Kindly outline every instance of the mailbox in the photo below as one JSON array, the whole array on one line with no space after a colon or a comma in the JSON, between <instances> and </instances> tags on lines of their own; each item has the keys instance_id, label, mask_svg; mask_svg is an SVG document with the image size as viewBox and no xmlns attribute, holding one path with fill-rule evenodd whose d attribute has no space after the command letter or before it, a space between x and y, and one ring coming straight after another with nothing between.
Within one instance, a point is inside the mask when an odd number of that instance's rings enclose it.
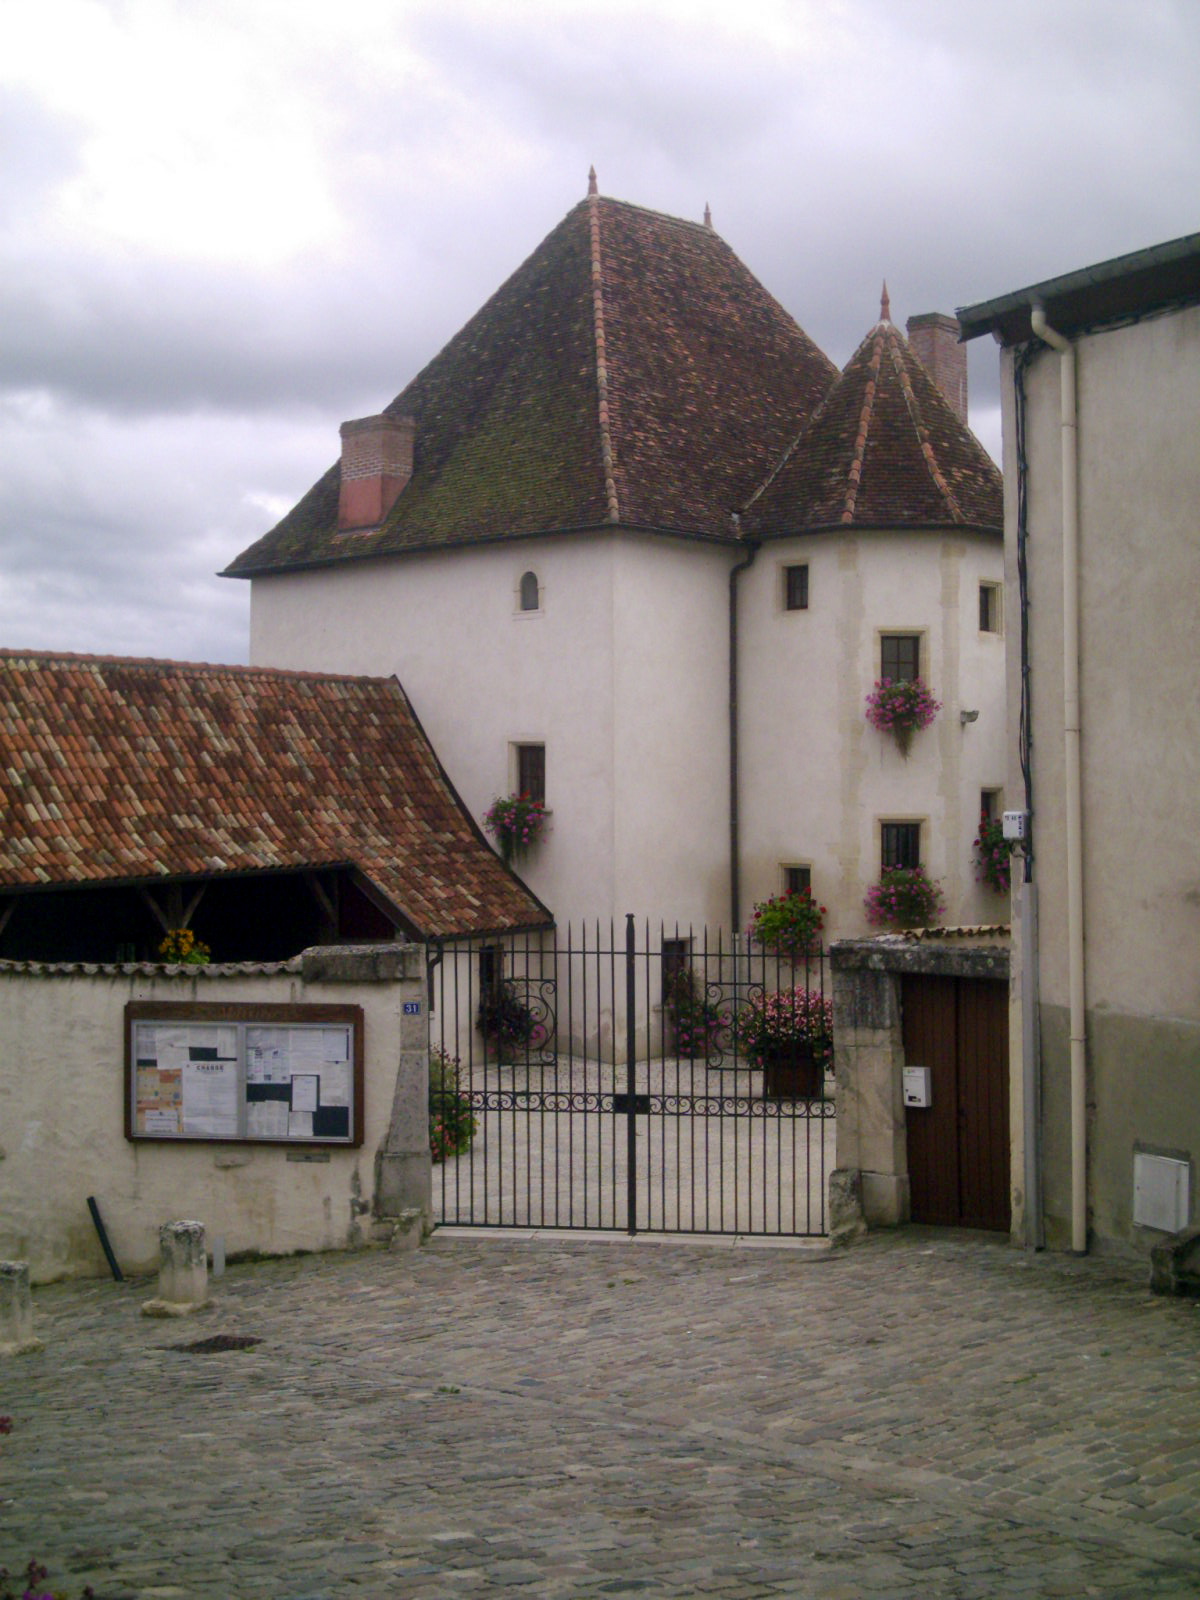
<instances>
[{"instance_id":1,"label":"mailbox","mask_svg":"<svg viewBox=\"0 0 1200 1600\"><path fill-rule=\"evenodd\" d=\"M902 1069L903 1100L906 1107L928 1108L931 1103L931 1077L930 1068L923 1066L907 1066Z\"/></svg>"}]
</instances>

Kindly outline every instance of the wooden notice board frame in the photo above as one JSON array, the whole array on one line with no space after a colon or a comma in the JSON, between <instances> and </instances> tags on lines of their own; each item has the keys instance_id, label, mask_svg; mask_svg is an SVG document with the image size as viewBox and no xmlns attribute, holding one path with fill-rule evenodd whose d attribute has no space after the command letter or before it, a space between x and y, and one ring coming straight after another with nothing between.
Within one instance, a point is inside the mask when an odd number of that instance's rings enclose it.
<instances>
[{"instance_id":1,"label":"wooden notice board frame","mask_svg":"<svg viewBox=\"0 0 1200 1600\"><path fill-rule=\"evenodd\" d=\"M298 1148L361 1147L364 1137L365 1023L360 1005L137 1001L126 1003L124 1019L124 1119L126 1139L137 1142L262 1144Z\"/></svg>"}]
</instances>

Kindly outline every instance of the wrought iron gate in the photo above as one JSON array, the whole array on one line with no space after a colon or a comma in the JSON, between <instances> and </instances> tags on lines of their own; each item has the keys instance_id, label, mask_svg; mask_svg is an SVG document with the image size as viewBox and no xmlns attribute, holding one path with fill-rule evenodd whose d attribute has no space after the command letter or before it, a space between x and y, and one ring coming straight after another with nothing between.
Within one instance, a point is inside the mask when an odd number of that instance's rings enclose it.
<instances>
[{"instance_id":1,"label":"wrought iron gate","mask_svg":"<svg viewBox=\"0 0 1200 1600\"><path fill-rule=\"evenodd\" d=\"M781 957L688 930L638 930L628 917L622 945L612 927L483 944L449 943L431 949L431 1140L434 1151L434 1208L437 1222L479 1226L758 1235L819 1235L825 1233L826 1188L834 1160L832 1016L822 952Z\"/></svg>"}]
</instances>

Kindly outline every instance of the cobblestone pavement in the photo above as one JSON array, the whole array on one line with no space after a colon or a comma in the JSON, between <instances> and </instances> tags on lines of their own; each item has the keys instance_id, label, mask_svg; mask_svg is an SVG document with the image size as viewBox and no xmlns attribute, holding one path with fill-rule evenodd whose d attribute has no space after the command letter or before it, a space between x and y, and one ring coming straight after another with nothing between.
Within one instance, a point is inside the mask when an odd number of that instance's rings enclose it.
<instances>
[{"instance_id":1,"label":"cobblestone pavement","mask_svg":"<svg viewBox=\"0 0 1200 1600\"><path fill-rule=\"evenodd\" d=\"M86 1579L101 1597L264 1597L305 1600L366 1596L760 1597L1197 1596L1200 1592L1200 1306L1150 1297L1140 1268L1023 1253L979 1236L908 1229L844 1251L441 1234L421 1253L312 1257L232 1268L200 1316L167 1324L138 1314L153 1284L64 1284L35 1291L36 1326L46 1350L0 1365L0 1408L14 1423L0 1443L0 1561L14 1568L36 1554L73 1599ZM202 1355L168 1347L217 1333L257 1337L254 1348Z\"/></svg>"}]
</instances>

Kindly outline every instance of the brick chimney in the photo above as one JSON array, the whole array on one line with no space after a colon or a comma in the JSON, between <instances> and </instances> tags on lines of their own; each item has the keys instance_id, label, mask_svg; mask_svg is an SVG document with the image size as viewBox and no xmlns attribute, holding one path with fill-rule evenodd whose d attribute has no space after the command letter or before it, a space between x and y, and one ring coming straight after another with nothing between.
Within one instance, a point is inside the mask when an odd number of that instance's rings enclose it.
<instances>
[{"instance_id":1,"label":"brick chimney","mask_svg":"<svg viewBox=\"0 0 1200 1600\"><path fill-rule=\"evenodd\" d=\"M906 329L909 344L962 423L967 425L967 347L959 341L959 324L956 318L943 313L933 312L908 318Z\"/></svg>"},{"instance_id":2,"label":"brick chimney","mask_svg":"<svg viewBox=\"0 0 1200 1600\"><path fill-rule=\"evenodd\" d=\"M413 474L414 419L381 415L344 422L340 428L342 447L338 524L339 531L374 528L380 525Z\"/></svg>"}]
</instances>

